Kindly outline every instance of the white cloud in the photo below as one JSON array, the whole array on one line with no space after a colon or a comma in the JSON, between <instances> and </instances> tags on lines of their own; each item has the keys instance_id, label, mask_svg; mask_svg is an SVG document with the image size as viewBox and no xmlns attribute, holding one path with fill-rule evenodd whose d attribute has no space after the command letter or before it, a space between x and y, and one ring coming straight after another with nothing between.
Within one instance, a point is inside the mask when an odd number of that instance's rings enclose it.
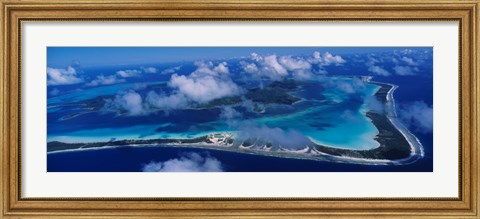
<instances>
[{"instance_id":1,"label":"white cloud","mask_svg":"<svg viewBox=\"0 0 480 219\"><path fill-rule=\"evenodd\" d=\"M173 89L170 94L158 93L154 91L149 92L143 101L141 95L132 91L125 93L120 93L114 100L107 103L105 109L116 111L127 111L127 115L135 116L148 114L157 110L170 110L190 107L195 104L202 104L207 103L215 99L242 94L243 90L234 83L230 78L228 74L229 70L225 61L215 66L210 62L197 62L197 69L189 75L183 75L173 74L170 79L168 86ZM130 105L134 102L138 103L137 107Z\"/></svg>"},{"instance_id":2,"label":"white cloud","mask_svg":"<svg viewBox=\"0 0 480 219\"><path fill-rule=\"evenodd\" d=\"M399 75L403 76L410 75L415 75L414 71L408 66L396 66L393 68L396 74Z\"/></svg>"},{"instance_id":3,"label":"white cloud","mask_svg":"<svg viewBox=\"0 0 480 219\"><path fill-rule=\"evenodd\" d=\"M223 107L219 116L222 119L230 120L236 118L238 118L242 116L243 115L232 107L228 106L227 107Z\"/></svg>"},{"instance_id":4,"label":"white cloud","mask_svg":"<svg viewBox=\"0 0 480 219\"><path fill-rule=\"evenodd\" d=\"M239 63L243 66L243 70L248 73L253 74L257 73L259 70L255 63L247 63L242 61L242 62Z\"/></svg>"},{"instance_id":5,"label":"white cloud","mask_svg":"<svg viewBox=\"0 0 480 219\"><path fill-rule=\"evenodd\" d=\"M392 73L402 76L413 75L420 71L420 67L427 67L423 64L432 56L428 54L428 50L425 50L426 54L424 53L418 53L422 51L422 50L405 49L400 51L396 50L391 53L373 54L368 55L368 59L365 65L368 67L368 71L378 75L384 76L388 76ZM390 73L384 66L389 64L394 64L394 68L393 66Z\"/></svg>"},{"instance_id":6,"label":"white cloud","mask_svg":"<svg viewBox=\"0 0 480 219\"><path fill-rule=\"evenodd\" d=\"M388 71L383 68L379 66L369 66L368 70L371 72L381 76L387 76L391 75Z\"/></svg>"},{"instance_id":7,"label":"white cloud","mask_svg":"<svg viewBox=\"0 0 480 219\"><path fill-rule=\"evenodd\" d=\"M229 74L229 68L228 70L227 63L225 62L223 62L219 64L213 68L213 71L218 73L219 74Z\"/></svg>"},{"instance_id":8,"label":"white cloud","mask_svg":"<svg viewBox=\"0 0 480 219\"><path fill-rule=\"evenodd\" d=\"M167 75L175 73L179 70L180 70L182 66L180 65L181 66L170 67L172 68L167 68L163 70L162 70L160 74L165 75Z\"/></svg>"},{"instance_id":9,"label":"white cloud","mask_svg":"<svg viewBox=\"0 0 480 219\"><path fill-rule=\"evenodd\" d=\"M156 73L158 72L157 68L153 67L142 67L141 70L142 68L143 72L148 73Z\"/></svg>"},{"instance_id":10,"label":"white cloud","mask_svg":"<svg viewBox=\"0 0 480 219\"><path fill-rule=\"evenodd\" d=\"M116 72L118 75L125 78L130 77L136 77L140 75L141 73L141 71L139 70L133 69L135 70L121 70Z\"/></svg>"},{"instance_id":11,"label":"white cloud","mask_svg":"<svg viewBox=\"0 0 480 219\"><path fill-rule=\"evenodd\" d=\"M83 79L77 76L77 72L76 69L71 66L70 66L65 69L52 68L48 67L47 70L48 79L47 84L50 85L62 85L77 84L83 82Z\"/></svg>"},{"instance_id":12,"label":"white cloud","mask_svg":"<svg viewBox=\"0 0 480 219\"><path fill-rule=\"evenodd\" d=\"M277 59L277 56L275 55L268 55L270 56L266 56L263 58L263 62L261 67L263 72L274 73L275 75L274 77L278 76L277 75L282 77L287 75L288 73L285 67L280 64Z\"/></svg>"},{"instance_id":13,"label":"white cloud","mask_svg":"<svg viewBox=\"0 0 480 219\"><path fill-rule=\"evenodd\" d=\"M142 171L147 172L223 172L224 168L219 160L207 154L203 156L200 154L191 152L193 153L187 153L183 155L179 158L172 159L162 162L151 162L143 166Z\"/></svg>"},{"instance_id":14,"label":"white cloud","mask_svg":"<svg viewBox=\"0 0 480 219\"><path fill-rule=\"evenodd\" d=\"M372 56L368 56L369 60L366 63L367 68L368 66L368 71L373 73L377 75L384 76L388 76L392 74L382 67L376 64L379 63L379 60Z\"/></svg>"},{"instance_id":15,"label":"white cloud","mask_svg":"<svg viewBox=\"0 0 480 219\"><path fill-rule=\"evenodd\" d=\"M356 93L365 89L365 83L361 81L358 77L354 77L350 80L339 80L330 78L326 77L328 78L322 78L321 82L323 86L328 87L334 87L339 90L345 93L351 94Z\"/></svg>"},{"instance_id":16,"label":"white cloud","mask_svg":"<svg viewBox=\"0 0 480 219\"><path fill-rule=\"evenodd\" d=\"M396 58L394 57L393 56L392 61L394 64L398 64L399 62L400 61Z\"/></svg>"},{"instance_id":17,"label":"white cloud","mask_svg":"<svg viewBox=\"0 0 480 219\"><path fill-rule=\"evenodd\" d=\"M126 92L122 92L116 95L114 99L107 99L104 108L105 110L124 111L127 115L131 116L135 116L144 115L148 113L148 111L145 106L143 102L142 98L139 94L132 90Z\"/></svg>"},{"instance_id":18,"label":"white cloud","mask_svg":"<svg viewBox=\"0 0 480 219\"><path fill-rule=\"evenodd\" d=\"M258 62L262 60L264 58L262 56L256 53L251 53L250 56L252 59Z\"/></svg>"},{"instance_id":19,"label":"white cloud","mask_svg":"<svg viewBox=\"0 0 480 219\"><path fill-rule=\"evenodd\" d=\"M209 61L210 62L198 61L194 63L197 67L195 71L190 74L193 76L204 76L208 75L213 76L218 76L225 75L229 74L229 70L226 62L219 63L217 66L214 66L213 62Z\"/></svg>"},{"instance_id":20,"label":"white cloud","mask_svg":"<svg viewBox=\"0 0 480 219\"><path fill-rule=\"evenodd\" d=\"M318 65L320 68L317 73L325 73L323 66L334 65L340 65L346 62L341 56L330 54L332 53L327 52L322 55L319 51L314 52L312 57L305 58L301 57L296 57L288 55L284 56L278 56L275 54L264 56L254 53L250 54L250 58L253 63L244 61L240 62L244 72L251 74L253 77L262 78L267 78L271 80L280 80L286 77L292 77L298 80L307 80L313 78L312 67L313 64Z\"/></svg>"},{"instance_id":21,"label":"white cloud","mask_svg":"<svg viewBox=\"0 0 480 219\"><path fill-rule=\"evenodd\" d=\"M267 78L271 80L280 80L288 76L291 76L299 80L308 79L312 77L311 68L311 64L309 61L299 57L285 56L278 56L274 54L266 56L262 56L256 53L252 53L250 57L253 62L254 63L250 63L245 61L240 62L242 67L245 72L250 74L254 77L261 78Z\"/></svg>"},{"instance_id":22,"label":"white cloud","mask_svg":"<svg viewBox=\"0 0 480 219\"><path fill-rule=\"evenodd\" d=\"M348 93L354 93L356 92L351 83L343 82L338 82L337 84L337 88L343 92Z\"/></svg>"},{"instance_id":23,"label":"white cloud","mask_svg":"<svg viewBox=\"0 0 480 219\"><path fill-rule=\"evenodd\" d=\"M153 108L165 110L169 110L183 108L187 107L189 105L189 101L187 97L184 95L180 93L176 93L169 95L162 94L158 94L154 91L150 91L147 95L145 102Z\"/></svg>"},{"instance_id":24,"label":"white cloud","mask_svg":"<svg viewBox=\"0 0 480 219\"><path fill-rule=\"evenodd\" d=\"M301 80L307 80L312 78L313 76L312 72L310 70L298 69L299 70L295 70L292 72L292 76L294 79Z\"/></svg>"},{"instance_id":25,"label":"white cloud","mask_svg":"<svg viewBox=\"0 0 480 219\"><path fill-rule=\"evenodd\" d=\"M290 56L282 56L280 57L279 58L279 63L281 63L284 67L290 71L301 69L311 69L311 64L305 60L300 58L293 58Z\"/></svg>"},{"instance_id":26,"label":"white cloud","mask_svg":"<svg viewBox=\"0 0 480 219\"><path fill-rule=\"evenodd\" d=\"M94 86L105 85L109 85L114 84L121 83L125 82L125 79L120 79L115 75L103 76L105 75L98 75L94 80L84 85L89 86Z\"/></svg>"},{"instance_id":27,"label":"white cloud","mask_svg":"<svg viewBox=\"0 0 480 219\"><path fill-rule=\"evenodd\" d=\"M323 57L324 63L327 65L333 64L338 65L344 63L345 63L345 61L341 56L335 55L335 56L331 54L328 52L326 52Z\"/></svg>"},{"instance_id":28,"label":"white cloud","mask_svg":"<svg viewBox=\"0 0 480 219\"><path fill-rule=\"evenodd\" d=\"M212 62L196 62L197 69L189 75L183 75L173 74L168 84L168 86L174 89L176 94L174 95L182 95L192 102L199 103L206 103L212 100L224 97L233 96L241 94L244 91L234 83L229 76L229 70L225 61L215 66Z\"/></svg>"},{"instance_id":29,"label":"white cloud","mask_svg":"<svg viewBox=\"0 0 480 219\"><path fill-rule=\"evenodd\" d=\"M280 56L279 61L285 68L291 72L292 76L296 79L303 80L312 78L311 67L312 67L310 63L306 60L301 58L293 58L290 56Z\"/></svg>"},{"instance_id":30,"label":"white cloud","mask_svg":"<svg viewBox=\"0 0 480 219\"><path fill-rule=\"evenodd\" d=\"M313 58L309 60L313 64L318 64L323 66L336 65L340 65L346 62L341 56L337 55L332 55L331 53L327 52L326 52L322 55L319 51L315 51L313 54Z\"/></svg>"},{"instance_id":31,"label":"white cloud","mask_svg":"<svg viewBox=\"0 0 480 219\"><path fill-rule=\"evenodd\" d=\"M201 76L194 76L192 75L188 76L173 74L168 84L169 86L178 90L178 92L184 95L195 102L202 103L206 103L210 101L215 99L224 97L237 95L241 93L242 89L235 84L231 79L223 79L209 75Z\"/></svg>"},{"instance_id":32,"label":"white cloud","mask_svg":"<svg viewBox=\"0 0 480 219\"><path fill-rule=\"evenodd\" d=\"M264 125L260 126L257 126L249 124L246 124L239 127L238 138L244 140L250 140L254 139L258 141L263 141L266 143L270 143L274 146L276 146L287 149L294 150L304 149L308 145L312 144L309 138L305 136L301 133L297 131L292 129L286 130L276 127L272 128Z\"/></svg>"},{"instance_id":33,"label":"white cloud","mask_svg":"<svg viewBox=\"0 0 480 219\"><path fill-rule=\"evenodd\" d=\"M415 53L415 50L411 49L404 49L400 51L401 53L406 55Z\"/></svg>"},{"instance_id":34,"label":"white cloud","mask_svg":"<svg viewBox=\"0 0 480 219\"><path fill-rule=\"evenodd\" d=\"M377 113L384 113L384 104L378 100L376 96L370 96L370 95L365 98L364 103L367 107L370 110Z\"/></svg>"},{"instance_id":35,"label":"white cloud","mask_svg":"<svg viewBox=\"0 0 480 219\"><path fill-rule=\"evenodd\" d=\"M268 78L272 80L278 80L288 75L287 69L279 63L277 59L277 55L273 54L265 57L255 53L251 53L251 60L257 63L252 63L242 62L241 64L245 72L252 74L255 77L264 77Z\"/></svg>"},{"instance_id":36,"label":"white cloud","mask_svg":"<svg viewBox=\"0 0 480 219\"><path fill-rule=\"evenodd\" d=\"M413 128L417 131L423 133L431 133L433 130L433 108L429 106L423 101L418 101L405 105L400 108L399 113L401 119L408 127Z\"/></svg>"},{"instance_id":37,"label":"white cloud","mask_svg":"<svg viewBox=\"0 0 480 219\"><path fill-rule=\"evenodd\" d=\"M133 77L137 77L141 75L143 71L143 73L151 74L159 72L158 71L158 69L154 67L140 67L140 69L134 69L120 70L116 72L117 75L124 78Z\"/></svg>"},{"instance_id":38,"label":"white cloud","mask_svg":"<svg viewBox=\"0 0 480 219\"><path fill-rule=\"evenodd\" d=\"M402 61L409 65L410 65L414 66L418 64L411 58L405 56L401 58Z\"/></svg>"}]
</instances>

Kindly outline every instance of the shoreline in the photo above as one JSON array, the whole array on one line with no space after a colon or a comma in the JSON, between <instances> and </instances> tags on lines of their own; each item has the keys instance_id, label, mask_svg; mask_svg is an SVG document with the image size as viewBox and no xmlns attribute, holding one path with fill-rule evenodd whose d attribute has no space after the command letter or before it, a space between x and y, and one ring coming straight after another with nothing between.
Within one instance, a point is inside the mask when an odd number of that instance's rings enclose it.
<instances>
[{"instance_id":1,"label":"shoreline","mask_svg":"<svg viewBox=\"0 0 480 219\"><path fill-rule=\"evenodd\" d=\"M389 85L393 86L391 90L389 91L387 95L387 99L388 101L386 105L391 108L390 113L391 111L393 115L387 115L387 117L391 122L402 134L409 143L411 147L411 156L404 159L411 159L415 157L415 160L411 161L413 162L419 159L420 158L424 157L424 151L423 146L418 138L414 135L400 122L398 118L396 108L396 104L393 96L393 92L399 87L397 85L389 84ZM406 162L409 160L402 160L402 162Z\"/></svg>"},{"instance_id":2,"label":"shoreline","mask_svg":"<svg viewBox=\"0 0 480 219\"><path fill-rule=\"evenodd\" d=\"M346 163L372 165L402 165L412 163L421 158L424 154L422 145L416 137L398 120L393 95L398 86L390 83L373 82L368 82L382 87L373 95L378 98L383 95L384 89L388 86L389 88L384 97L385 111L383 115L369 111L366 115L380 132L385 131L382 127L390 125L394 127L394 132L398 131L394 137L398 137L399 133L408 144L409 148L409 154L404 157L396 159L384 159L388 156L384 153L391 151L397 152L398 148L393 147L390 145L385 145L386 140L381 138L382 133L379 133L375 139L381 145L377 148L368 150L356 150L336 148L321 145L313 143L313 146L306 146L309 148L304 151L289 151L279 150L275 151L255 149L251 149L240 146L212 144L208 144L202 141L194 142L194 140L203 139L202 137L194 139L173 139L169 140L163 139L164 142L158 143L137 143L133 140L132 144L125 144L126 140L118 145L107 145L111 142L104 142L105 145L84 147L89 144L80 143L76 144L80 147L48 151L47 154L54 153L104 149L123 147L168 147L191 148L198 148L227 151L239 153L285 158L302 159ZM401 152L402 156L406 153L405 148ZM190 143L181 143L190 141Z\"/></svg>"},{"instance_id":3,"label":"shoreline","mask_svg":"<svg viewBox=\"0 0 480 219\"><path fill-rule=\"evenodd\" d=\"M383 114L376 113L372 111L366 112L366 115L380 132L375 139L381 145L377 148L366 150L361 150L333 148L327 146L317 145L316 149L323 153L325 155L329 155L337 157L341 157L346 160L350 160L354 163L364 162L371 163L373 160L378 161L382 161L386 164L390 164L399 165L412 163L424 156L423 151L423 147L419 141L398 119L396 115L395 100L393 96L394 91L399 87L393 84L371 81L373 82L368 82L382 87L374 94L382 103L383 101L385 108ZM392 137L397 138L392 140Z\"/></svg>"}]
</instances>

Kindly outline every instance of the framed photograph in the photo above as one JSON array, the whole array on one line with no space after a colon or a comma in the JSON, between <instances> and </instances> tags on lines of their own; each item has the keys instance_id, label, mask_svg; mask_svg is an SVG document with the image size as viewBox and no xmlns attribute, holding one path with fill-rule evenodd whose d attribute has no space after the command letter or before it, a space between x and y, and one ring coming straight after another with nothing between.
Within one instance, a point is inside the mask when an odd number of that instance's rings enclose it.
<instances>
[{"instance_id":1,"label":"framed photograph","mask_svg":"<svg viewBox=\"0 0 480 219\"><path fill-rule=\"evenodd\" d=\"M170 218L203 217L207 218L354 217L474 218L478 218L478 109L479 105L478 48L478 1L328 1L194 1L46 1L28 0L24 1L1 1L2 17L1 119L2 145L2 218Z\"/></svg>"}]
</instances>

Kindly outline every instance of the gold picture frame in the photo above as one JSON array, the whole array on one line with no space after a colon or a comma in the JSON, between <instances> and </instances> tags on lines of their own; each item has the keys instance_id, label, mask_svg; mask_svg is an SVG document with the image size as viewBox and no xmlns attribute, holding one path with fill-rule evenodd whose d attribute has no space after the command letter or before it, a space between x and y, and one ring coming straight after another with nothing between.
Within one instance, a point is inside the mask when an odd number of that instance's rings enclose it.
<instances>
[{"instance_id":1,"label":"gold picture frame","mask_svg":"<svg viewBox=\"0 0 480 219\"><path fill-rule=\"evenodd\" d=\"M322 217L343 218L401 218L405 217L418 218L479 218L478 190L479 126L478 120L480 103L478 41L480 3L476 0L471 1L441 0L422 1L418 0L382 0L378 1L356 0L323 1L319 0L247 0L243 1L229 0L217 0L195 1L187 0L169 1L141 0L137 1L127 0L2 0L1 45L2 49L0 86L3 92L0 96L2 145L1 162L1 218L185 218L189 217L208 218L314 218ZM388 22L405 21L409 22L422 21L455 21L459 23L460 85L460 112L459 125L460 129L459 172L459 193L457 198L240 198L23 198L20 194L22 180L21 171L21 144L20 140L21 114L21 26L24 21L103 21L107 22L148 21L163 21L329 21L333 22L380 21Z\"/></svg>"}]
</instances>

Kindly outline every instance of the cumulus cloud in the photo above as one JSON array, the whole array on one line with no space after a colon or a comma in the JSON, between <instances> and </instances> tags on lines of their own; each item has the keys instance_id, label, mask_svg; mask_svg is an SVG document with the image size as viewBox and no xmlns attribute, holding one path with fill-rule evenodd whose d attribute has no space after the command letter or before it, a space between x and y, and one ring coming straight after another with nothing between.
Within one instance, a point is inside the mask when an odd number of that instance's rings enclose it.
<instances>
[{"instance_id":1,"label":"cumulus cloud","mask_svg":"<svg viewBox=\"0 0 480 219\"><path fill-rule=\"evenodd\" d=\"M178 71L182 68L181 64L180 66L178 66L167 68L161 71L160 74L165 75L169 75L177 72Z\"/></svg>"},{"instance_id":2,"label":"cumulus cloud","mask_svg":"<svg viewBox=\"0 0 480 219\"><path fill-rule=\"evenodd\" d=\"M261 66L262 72L268 74L266 75L272 78L272 79L276 79L279 77L283 77L288 75L287 69L279 63L277 59L277 55L270 55L262 58Z\"/></svg>"},{"instance_id":3,"label":"cumulus cloud","mask_svg":"<svg viewBox=\"0 0 480 219\"><path fill-rule=\"evenodd\" d=\"M83 79L77 76L77 72L75 68L71 66L69 66L65 69L53 68L48 67L47 70L48 79L47 82L48 85L62 85L77 84L83 82Z\"/></svg>"},{"instance_id":4,"label":"cumulus cloud","mask_svg":"<svg viewBox=\"0 0 480 219\"><path fill-rule=\"evenodd\" d=\"M356 93L356 92L364 90L366 87L365 88L365 83L362 81L357 77L353 77L352 79L347 81L343 80L339 80L335 82L336 86L342 91L346 93Z\"/></svg>"},{"instance_id":5,"label":"cumulus cloud","mask_svg":"<svg viewBox=\"0 0 480 219\"><path fill-rule=\"evenodd\" d=\"M411 49L404 49L400 51L401 53L407 55L407 54L411 54L415 53L415 50Z\"/></svg>"},{"instance_id":6,"label":"cumulus cloud","mask_svg":"<svg viewBox=\"0 0 480 219\"><path fill-rule=\"evenodd\" d=\"M233 96L237 95L241 93L242 89L235 84L231 79L222 79L208 75L199 77L195 76L188 76L173 74L168 85L173 88L178 90L178 92L184 95L195 102L200 103L206 103L212 100L217 99L222 97Z\"/></svg>"},{"instance_id":7,"label":"cumulus cloud","mask_svg":"<svg viewBox=\"0 0 480 219\"><path fill-rule=\"evenodd\" d=\"M311 145L312 143L308 137L297 131L292 129L286 130L276 127L272 128L265 125L259 126L251 125L247 124L240 127L238 134L238 139L245 140L257 140L270 143L274 146L284 148L284 149L295 150L304 149L307 145Z\"/></svg>"},{"instance_id":8,"label":"cumulus cloud","mask_svg":"<svg viewBox=\"0 0 480 219\"><path fill-rule=\"evenodd\" d=\"M384 104L378 100L376 96L369 96L365 98L364 103L367 107L370 110L377 113L384 113L385 109L384 108Z\"/></svg>"},{"instance_id":9,"label":"cumulus cloud","mask_svg":"<svg viewBox=\"0 0 480 219\"><path fill-rule=\"evenodd\" d=\"M263 111L265 109L265 105L260 103L255 102L255 103L251 100L247 99L243 97L242 98L241 106L245 108L248 112L254 112Z\"/></svg>"},{"instance_id":10,"label":"cumulus cloud","mask_svg":"<svg viewBox=\"0 0 480 219\"><path fill-rule=\"evenodd\" d=\"M294 58L291 56L281 56L279 59L279 63L281 63L287 70L291 72L293 77L300 80L304 79L308 79L312 78L311 68L312 68L311 64L306 60L298 57Z\"/></svg>"},{"instance_id":11,"label":"cumulus cloud","mask_svg":"<svg viewBox=\"0 0 480 219\"><path fill-rule=\"evenodd\" d=\"M157 68L153 67L143 67L141 68L143 72L148 73L156 73L158 72Z\"/></svg>"},{"instance_id":12,"label":"cumulus cloud","mask_svg":"<svg viewBox=\"0 0 480 219\"><path fill-rule=\"evenodd\" d=\"M238 118L242 116L243 115L232 107L228 106L222 108L219 116L221 119L232 120L230 119Z\"/></svg>"},{"instance_id":13,"label":"cumulus cloud","mask_svg":"<svg viewBox=\"0 0 480 219\"><path fill-rule=\"evenodd\" d=\"M311 60L312 63L319 64L323 66L334 65L340 65L346 62L341 56L337 55L332 55L331 53L327 52L326 52L322 55L319 51L315 51L313 54L313 58Z\"/></svg>"},{"instance_id":14,"label":"cumulus cloud","mask_svg":"<svg viewBox=\"0 0 480 219\"><path fill-rule=\"evenodd\" d=\"M256 53L251 53L250 55L251 59L252 59L258 62L262 60L264 58L262 56Z\"/></svg>"},{"instance_id":15,"label":"cumulus cloud","mask_svg":"<svg viewBox=\"0 0 480 219\"><path fill-rule=\"evenodd\" d=\"M225 62L223 62L219 64L213 68L213 71L219 74L229 74L229 68L227 67L227 63Z\"/></svg>"},{"instance_id":16,"label":"cumulus cloud","mask_svg":"<svg viewBox=\"0 0 480 219\"><path fill-rule=\"evenodd\" d=\"M369 56L369 58L367 62L366 63L367 68L368 66L368 71L377 75L384 76L389 76L392 74L382 67L383 66L378 65L380 61L373 56Z\"/></svg>"},{"instance_id":17,"label":"cumulus cloud","mask_svg":"<svg viewBox=\"0 0 480 219\"><path fill-rule=\"evenodd\" d=\"M418 64L411 58L404 56L400 59L407 64L413 66Z\"/></svg>"},{"instance_id":18,"label":"cumulus cloud","mask_svg":"<svg viewBox=\"0 0 480 219\"><path fill-rule=\"evenodd\" d=\"M256 53L250 54L250 61L241 61L240 64L244 72L248 73L255 78L266 78L272 80L281 80L288 76L298 80L306 80L311 79L315 76L312 71L312 65L317 65L320 69L315 71L318 73L320 72L324 73L323 66L334 65L340 65L346 62L341 56L330 54L332 53L327 52L322 55L319 51L313 53L313 57L295 57L290 55L282 56L278 56L274 54L263 56Z\"/></svg>"},{"instance_id":19,"label":"cumulus cloud","mask_svg":"<svg viewBox=\"0 0 480 219\"><path fill-rule=\"evenodd\" d=\"M105 100L106 102L104 106L104 110L110 110L117 111L119 110L126 113L126 115L133 116L144 115L148 113L148 111L146 107L143 102L141 95L136 92L132 90L128 90L130 91L122 92L116 95L114 99L109 99Z\"/></svg>"},{"instance_id":20,"label":"cumulus cloud","mask_svg":"<svg viewBox=\"0 0 480 219\"><path fill-rule=\"evenodd\" d=\"M140 75L141 73L141 71L136 69L132 70L121 70L116 72L116 74L117 74L122 77L124 78L131 77L136 77Z\"/></svg>"},{"instance_id":21,"label":"cumulus cloud","mask_svg":"<svg viewBox=\"0 0 480 219\"><path fill-rule=\"evenodd\" d=\"M168 84L168 86L174 89L177 94L185 96L189 100L196 103L207 103L212 100L224 97L233 96L241 94L243 91L237 84L233 82L229 76L229 70L225 61L215 66L212 62L196 62L197 69L189 75L183 75L173 74Z\"/></svg>"},{"instance_id":22,"label":"cumulus cloud","mask_svg":"<svg viewBox=\"0 0 480 219\"><path fill-rule=\"evenodd\" d=\"M221 162L217 159L207 154L203 155L196 153L191 152L183 154L180 158L176 158L161 162L155 162L153 161L143 166L142 169L143 172L223 172L224 168Z\"/></svg>"},{"instance_id":23,"label":"cumulus cloud","mask_svg":"<svg viewBox=\"0 0 480 219\"><path fill-rule=\"evenodd\" d=\"M152 106L152 108L154 108L164 110L170 110L184 108L188 106L189 102L188 98L184 95L180 93L175 93L170 95L162 94L164 93L159 94L153 91L150 91L147 95L145 100L148 105Z\"/></svg>"},{"instance_id":24,"label":"cumulus cloud","mask_svg":"<svg viewBox=\"0 0 480 219\"><path fill-rule=\"evenodd\" d=\"M299 69L309 69L311 68L311 64L305 60L297 57L298 58L294 58L291 56L283 56L279 57L279 63L280 63L287 69L291 71L293 71Z\"/></svg>"},{"instance_id":25,"label":"cumulus cloud","mask_svg":"<svg viewBox=\"0 0 480 219\"><path fill-rule=\"evenodd\" d=\"M198 61L194 63L197 68L194 72L191 73L191 76L199 77L200 76L208 76L206 75L215 76L219 76L229 74L229 70L226 62L219 63L216 67L211 61L207 62L203 61Z\"/></svg>"},{"instance_id":26,"label":"cumulus cloud","mask_svg":"<svg viewBox=\"0 0 480 219\"><path fill-rule=\"evenodd\" d=\"M405 56L398 57L400 58L398 59L402 61L401 64L399 61L395 62L396 66L392 68L394 69L395 74L402 76L415 75L420 70L418 66L419 66L419 63L425 61L420 57L422 56L418 56L416 59ZM417 52L414 50L409 50L408 54L412 54Z\"/></svg>"},{"instance_id":27,"label":"cumulus cloud","mask_svg":"<svg viewBox=\"0 0 480 219\"><path fill-rule=\"evenodd\" d=\"M378 74L376 75L387 76L391 75L388 71L383 68L379 66L369 66L368 70L373 73Z\"/></svg>"},{"instance_id":28,"label":"cumulus cloud","mask_svg":"<svg viewBox=\"0 0 480 219\"><path fill-rule=\"evenodd\" d=\"M251 59L257 63L250 63L242 62L241 64L246 72L251 74L255 77L259 77L259 78L263 77L268 78L272 80L279 80L288 75L287 69L279 63L277 59L277 55L269 55L264 57L255 53L251 53Z\"/></svg>"},{"instance_id":29,"label":"cumulus cloud","mask_svg":"<svg viewBox=\"0 0 480 219\"><path fill-rule=\"evenodd\" d=\"M411 67L407 66L396 66L393 68L395 72L395 74L403 76L409 75L413 75L415 74L413 69Z\"/></svg>"},{"instance_id":30,"label":"cumulus cloud","mask_svg":"<svg viewBox=\"0 0 480 219\"><path fill-rule=\"evenodd\" d=\"M394 73L395 75L404 76L415 75L420 72L422 68L427 68L432 64L427 62L432 58L431 50L427 49L405 49L401 50L395 50L392 52L386 52L379 54L372 54L368 55L368 59L365 64L368 68L368 71L373 73L377 75L386 76L393 75L390 73ZM391 64L395 65L390 69L388 69L385 67Z\"/></svg>"},{"instance_id":31,"label":"cumulus cloud","mask_svg":"<svg viewBox=\"0 0 480 219\"><path fill-rule=\"evenodd\" d=\"M280 80L288 76L291 76L295 78L300 80L304 79L308 79L312 77L311 68L312 68L311 63L307 60L303 58L299 57L285 56L278 56L275 54L264 56L262 56L256 53L252 53L250 56L250 60L254 62L248 62L244 61L240 62L244 72L251 74L255 78L267 78L271 80Z\"/></svg>"},{"instance_id":32,"label":"cumulus cloud","mask_svg":"<svg viewBox=\"0 0 480 219\"><path fill-rule=\"evenodd\" d=\"M322 85L326 87L335 88L345 93L350 94L356 93L365 89L365 83L357 77L354 77L350 80L344 80L340 79L340 80L329 78L323 78L319 81L323 84Z\"/></svg>"},{"instance_id":33,"label":"cumulus cloud","mask_svg":"<svg viewBox=\"0 0 480 219\"><path fill-rule=\"evenodd\" d=\"M255 63L251 63L241 62L242 67L243 65L243 70L248 73L253 74L257 73L259 70L256 64Z\"/></svg>"},{"instance_id":34,"label":"cumulus cloud","mask_svg":"<svg viewBox=\"0 0 480 219\"><path fill-rule=\"evenodd\" d=\"M139 94L132 91L125 93L121 93L112 100L107 103L105 108L114 111L126 111L128 115L133 116L144 115L158 110L162 110L166 111L175 109L186 108L195 104L204 104L216 99L230 96L234 96L242 94L244 90L235 84L228 75L229 71L226 61L216 65L210 62L196 62L197 69L189 75L183 75L173 74L167 84L171 88L171 92L167 94L162 92L150 91L144 98ZM137 102L139 106L135 107L131 105L133 101Z\"/></svg>"},{"instance_id":35,"label":"cumulus cloud","mask_svg":"<svg viewBox=\"0 0 480 219\"><path fill-rule=\"evenodd\" d=\"M342 91L346 93L355 93L356 91L356 90L352 85L351 83L345 82L337 82L337 88Z\"/></svg>"},{"instance_id":36,"label":"cumulus cloud","mask_svg":"<svg viewBox=\"0 0 480 219\"><path fill-rule=\"evenodd\" d=\"M433 130L433 108L422 101L417 101L401 106L399 113L400 118L409 128L413 128L417 131L423 133L431 133Z\"/></svg>"},{"instance_id":37,"label":"cumulus cloud","mask_svg":"<svg viewBox=\"0 0 480 219\"><path fill-rule=\"evenodd\" d=\"M124 78L132 77L136 77L141 76L142 73L152 74L158 72L158 69L154 67L141 67L138 69L134 69L120 70L116 72L117 75Z\"/></svg>"},{"instance_id":38,"label":"cumulus cloud","mask_svg":"<svg viewBox=\"0 0 480 219\"><path fill-rule=\"evenodd\" d=\"M92 86L109 85L114 84L121 83L125 82L125 79L120 79L115 75L103 76L105 75L99 75L94 80L84 85L88 86Z\"/></svg>"}]
</instances>

